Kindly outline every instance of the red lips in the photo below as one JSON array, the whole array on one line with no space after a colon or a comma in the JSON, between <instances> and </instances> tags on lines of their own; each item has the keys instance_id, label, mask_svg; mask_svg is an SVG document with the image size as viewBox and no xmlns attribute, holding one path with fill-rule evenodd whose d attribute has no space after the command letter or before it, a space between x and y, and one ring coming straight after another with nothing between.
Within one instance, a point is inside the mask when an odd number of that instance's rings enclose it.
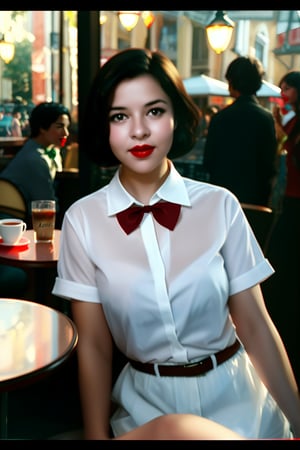
<instances>
[{"instance_id":1,"label":"red lips","mask_svg":"<svg viewBox=\"0 0 300 450\"><path fill-rule=\"evenodd\" d=\"M63 147L66 145L67 139L66 137L62 137L64 138L60 138L60 146Z\"/></svg>"},{"instance_id":2,"label":"red lips","mask_svg":"<svg viewBox=\"0 0 300 450\"><path fill-rule=\"evenodd\" d=\"M143 159L151 155L155 147L147 145L143 145L141 146L136 146L130 149L131 154L137 158Z\"/></svg>"}]
</instances>

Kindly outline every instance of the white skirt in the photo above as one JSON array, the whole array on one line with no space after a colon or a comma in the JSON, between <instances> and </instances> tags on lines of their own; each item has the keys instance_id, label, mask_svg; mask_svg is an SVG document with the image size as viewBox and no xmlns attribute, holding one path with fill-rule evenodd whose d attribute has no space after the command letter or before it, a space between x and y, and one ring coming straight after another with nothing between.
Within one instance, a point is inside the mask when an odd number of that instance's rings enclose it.
<instances>
[{"instance_id":1,"label":"white skirt","mask_svg":"<svg viewBox=\"0 0 300 450\"><path fill-rule=\"evenodd\" d=\"M244 349L242 347L233 357L204 375L193 377L163 377L155 376L138 371L126 364L119 376L113 388L112 397L113 402L117 404L117 408L111 418L111 426L115 437L131 430L159 416L170 413L187 413L199 415L215 421L235 431L248 439L270 439L291 438L292 436L289 423L259 378Z\"/></svg>"}]
</instances>

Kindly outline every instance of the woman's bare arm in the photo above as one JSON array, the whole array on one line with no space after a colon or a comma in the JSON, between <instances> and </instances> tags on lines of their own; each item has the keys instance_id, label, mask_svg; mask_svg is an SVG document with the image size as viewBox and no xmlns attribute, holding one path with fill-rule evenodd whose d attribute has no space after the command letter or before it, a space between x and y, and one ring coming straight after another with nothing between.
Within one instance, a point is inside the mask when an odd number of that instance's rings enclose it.
<instances>
[{"instance_id":1,"label":"woman's bare arm","mask_svg":"<svg viewBox=\"0 0 300 450\"><path fill-rule=\"evenodd\" d=\"M271 319L266 308L260 286L257 285L230 297L229 303L231 316L235 324L237 333L258 373L266 387L277 402L279 406L290 422L297 437L300 437L300 403L297 385L287 353L281 338Z\"/></svg>"},{"instance_id":2,"label":"woman's bare arm","mask_svg":"<svg viewBox=\"0 0 300 450\"><path fill-rule=\"evenodd\" d=\"M86 439L109 439L109 420L111 408L112 366L112 340L101 305L87 302L77 301L72 301L72 312L74 321L77 327L79 336L77 350L80 393L81 402L84 426L84 434Z\"/></svg>"}]
</instances>

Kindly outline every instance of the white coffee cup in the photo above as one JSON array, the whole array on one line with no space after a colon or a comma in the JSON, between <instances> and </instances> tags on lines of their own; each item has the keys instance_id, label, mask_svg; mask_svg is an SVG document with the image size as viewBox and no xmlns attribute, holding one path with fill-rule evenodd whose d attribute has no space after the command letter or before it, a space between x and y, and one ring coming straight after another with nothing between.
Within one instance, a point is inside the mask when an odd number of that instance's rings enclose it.
<instances>
[{"instance_id":1,"label":"white coffee cup","mask_svg":"<svg viewBox=\"0 0 300 450\"><path fill-rule=\"evenodd\" d=\"M2 238L4 243L7 244L16 244L21 238L25 231L27 227L25 222L20 219L11 218L8 218L0 220L0 235Z\"/></svg>"}]
</instances>

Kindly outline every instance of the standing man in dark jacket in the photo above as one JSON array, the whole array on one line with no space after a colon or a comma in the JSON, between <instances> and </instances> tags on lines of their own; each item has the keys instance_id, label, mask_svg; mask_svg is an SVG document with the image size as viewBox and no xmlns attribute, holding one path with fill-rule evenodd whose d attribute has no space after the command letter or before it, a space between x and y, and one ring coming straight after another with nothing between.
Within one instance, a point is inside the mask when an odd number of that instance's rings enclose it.
<instances>
[{"instance_id":1,"label":"standing man in dark jacket","mask_svg":"<svg viewBox=\"0 0 300 450\"><path fill-rule=\"evenodd\" d=\"M238 57L228 65L225 77L228 81L229 93L235 100L232 104L226 107L215 115L210 122L204 153L204 166L209 175L209 181L214 184L224 186L233 192L241 202L267 206L270 198L273 180L276 173L276 158L277 144L274 121L271 112L261 106L256 97L256 93L261 86L264 72L260 63L257 59L248 57Z\"/></svg>"}]
</instances>

